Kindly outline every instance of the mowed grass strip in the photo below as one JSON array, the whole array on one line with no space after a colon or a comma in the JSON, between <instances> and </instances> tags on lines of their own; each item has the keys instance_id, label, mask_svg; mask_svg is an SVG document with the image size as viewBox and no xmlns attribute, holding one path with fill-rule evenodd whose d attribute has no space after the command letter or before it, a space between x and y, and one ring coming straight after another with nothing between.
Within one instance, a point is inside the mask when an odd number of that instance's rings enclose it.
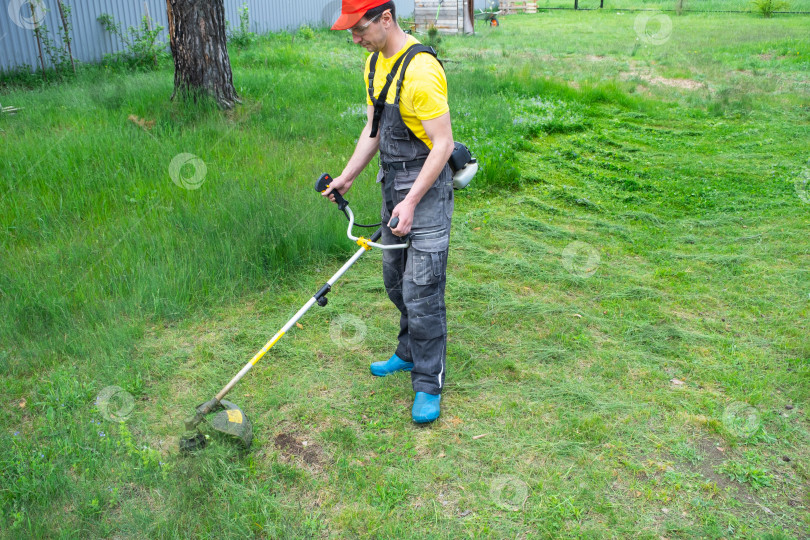
<instances>
[{"instance_id":1,"label":"mowed grass strip","mask_svg":"<svg viewBox=\"0 0 810 540\"><path fill-rule=\"evenodd\" d=\"M444 38L457 138L470 144L486 167L472 188L458 193L448 280L449 370L441 420L426 428L411 424L409 377L370 378L368 362L389 356L398 321L381 285L379 253L370 253L336 286L326 309L311 312L232 393L255 423L256 439L249 453L215 437L206 451L190 459L176 453L183 418L224 384L342 262L354 248L344 239L344 218L311 192L317 173L341 166L362 123L360 67L363 57L340 36L319 33L311 40L281 34L233 55L235 78L246 103L231 114L170 104L170 70L29 92L11 91L6 99L34 112L3 124L5 139L21 142L2 159L5 227L3 384L9 403L1 426L4 536L162 537L233 536L752 537L803 538L807 529L808 438L807 249L803 177L808 120L801 70L808 57L796 17L768 27L753 17L685 16L689 29L664 44L633 49L632 22L613 14L556 13L505 19L501 29L483 29L471 40ZM693 64L706 87L684 88L650 82L658 77L677 78L659 63L702 42L720 26L728 33L724 50L700 52ZM209 170L199 190L184 190L169 179L168 165L179 152L195 153ZM378 197L369 172L352 192L352 207L368 222L377 214ZM127 423L110 422L95 403L102 387L118 385L134 398L113 403ZM777 94L754 73L744 85L735 74L750 59L765 79L792 80ZM621 66L636 61L651 71L634 81ZM565 42L565 28L593 29ZM126 119L130 113L156 124L145 128ZM799 55L758 56L798 48ZM605 60L588 58L598 46ZM594 64L615 66L589 74Z\"/></svg>"}]
</instances>

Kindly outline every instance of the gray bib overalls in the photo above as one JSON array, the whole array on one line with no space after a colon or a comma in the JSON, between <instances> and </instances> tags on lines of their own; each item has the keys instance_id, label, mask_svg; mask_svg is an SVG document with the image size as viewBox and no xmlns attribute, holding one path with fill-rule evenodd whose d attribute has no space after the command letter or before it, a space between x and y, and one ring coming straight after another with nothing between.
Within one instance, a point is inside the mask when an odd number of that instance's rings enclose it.
<instances>
[{"instance_id":1,"label":"gray bib overalls","mask_svg":"<svg viewBox=\"0 0 810 540\"><path fill-rule=\"evenodd\" d=\"M411 232L411 247L406 250L383 250L383 279L388 296L401 313L400 324L396 354L403 360L413 362L412 383L414 391L439 395L444 385L447 330L445 304L446 269L452 213L454 208L452 173L449 165L445 165L438 177L416 207ZM381 168L377 178L381 184L383 201L381 215L383 224L387 224L396 205L403 201L413 185L431 149L404 124L399 108L400 92L407 62L405 62L396 89L394 104L385 103L379 123ZM402 243L404 239L395 236L387 226L383 226L382 244ZM369 92L373 102L377 101L373 93L373 72L370 78ZM372 61L372 73L375 67L376 56Z\"/></svg>"}]
</instances>

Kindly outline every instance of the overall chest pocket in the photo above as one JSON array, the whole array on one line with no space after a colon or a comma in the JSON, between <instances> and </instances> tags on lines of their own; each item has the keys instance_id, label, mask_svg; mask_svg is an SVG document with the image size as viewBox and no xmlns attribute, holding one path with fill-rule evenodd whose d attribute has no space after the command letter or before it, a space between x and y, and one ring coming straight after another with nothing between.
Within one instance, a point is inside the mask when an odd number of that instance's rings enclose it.
<instances>
[{"instance_id":1,"label":"overall chest pocket","mask_svg":"<svg viewBox=\"0 0 810 540\"><path fill-rule=\"evenodd\" d=\"M403 127L395 127L390 129L390 135L392 139L399 140L410 140L410 137L408 129Z\"/></svg>"},{"instance_id":2,"label":"overall chest pocket","mask_svg":"<svg viewBox=\"0 0 810 540\"><path fill-rule=\"evenodd\" d=\"M391 161L411 161L417 158L420 150L420 141L413 136L408 128L401 124L385 128L381 144L381 148Z\"/></svg>"}]
</instances>

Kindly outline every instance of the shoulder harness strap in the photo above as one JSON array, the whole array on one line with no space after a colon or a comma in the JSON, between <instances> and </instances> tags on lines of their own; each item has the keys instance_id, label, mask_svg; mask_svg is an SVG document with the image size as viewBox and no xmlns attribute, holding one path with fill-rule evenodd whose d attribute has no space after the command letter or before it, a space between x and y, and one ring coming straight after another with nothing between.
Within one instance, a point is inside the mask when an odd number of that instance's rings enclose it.
<instances>
[{"instance_id":1,"label":"shoulder harness strap","mask_svg":"<svg viewBox=\"0 0 810 540\"><path fill-rule=\"evenodd\" d=\"M407 68L410 62L415 55L421 53L427 53L432 55L439 63L443 69L443 64L438 58L437 53L434 48L421 44L415 44L405 54L406 57L402 66L400 76L397 82L395 104L399 104L401 88L404 80Z\"/></svg>"},{"instance_id":2,"label":"shoulder harness strap","mask_svg":"<svg viewBox=\"0 0 810 540\"><path fill-rule=\"evenodd\" d=\"M435 49L421 44L414 44L406 50L404 54L398 58L391 71L386 77L386 83L376 99L374 95L373 82L379 53L374 53L370 61L369 78L369 86L368 90L370 99L374 107L374 112L370 137L376 137L379 129L379 125L384 109L388 92L398 70L402 67L400 76L397 82L395 101L394 104L398 105L400 97L400 92L407 67L411 60L416 54L424 52L431 54L438 59Z\"/></svg>"},{"instance_id":3,"label":"shoulder harness strap","mask_svg":"<svg viewBox=\"0 0 810 540\"><path fill-rule=\"evenodd\" d=\"M370 60L368 79L368 88L369 96L373 104L376 102L373 91L373 83L375 75L376 70L376 66L379 56L379 52L375 52L372 56Z\"/></svg>"}]
</instances>

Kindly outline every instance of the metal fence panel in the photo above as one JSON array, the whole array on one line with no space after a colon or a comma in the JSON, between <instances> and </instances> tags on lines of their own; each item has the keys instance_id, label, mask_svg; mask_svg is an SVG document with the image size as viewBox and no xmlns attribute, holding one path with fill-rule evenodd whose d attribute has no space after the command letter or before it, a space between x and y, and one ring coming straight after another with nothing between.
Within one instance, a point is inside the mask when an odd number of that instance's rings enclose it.
<instances>
[{"instance_id":1,"label":"metal fence panel","mask_svg":"<svg viewBox=\"0 0 810 540\"><path fill-rule=\"evenodd\" d=\"M104 31L97 19L103 13L109 14L125 30L132 26L138 26L147 11L154 25L164 27L159 39L168 44L166 4L165 0L63 0L63 4L69 5L72 12L70 18L73 29L71 33L73 54L77 60L87 63L99 61L107 54L124 50L121 40ZM0 0L0 70L6 70L27 66L33 69L39 66L38 50L33 30L35 19L48 27L48 36L58 46L62 45L58 30L62 27L56 0ZM239 9L245 4L248 8L251 32L262 33L293 30L304 24L315 27L330 25L339 16L341 0L297 0L293 2L276 0L224 0L226 18L234 29L239 26ZM413 14L414 0L397 1L398 14L409 16ZM36 17L31 17L30 2L35 6ZM50 65L46 56L46 66Z\"/></svg>"}]
</instances>

